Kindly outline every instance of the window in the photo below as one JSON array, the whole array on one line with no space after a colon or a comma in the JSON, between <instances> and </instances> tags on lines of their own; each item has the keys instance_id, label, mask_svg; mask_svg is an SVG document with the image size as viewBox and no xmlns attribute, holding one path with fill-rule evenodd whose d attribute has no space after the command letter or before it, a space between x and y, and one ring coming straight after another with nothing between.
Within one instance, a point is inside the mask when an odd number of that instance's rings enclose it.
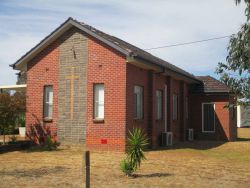
<instances>
[{"instance_id":1,"label":"window","mask_svg":"<svg viewBox=\"0 0 250 188\"><path fill-rule=\"evenodd\" d=\"M134 118L137 119L142 119L143 117L143 87L139 86L134 86L134 107L135 105Z\"/></svg>"},{"instance_id":2,"label":"window","mask_svg":"<svg viewBox=\"0 0 250 188\"><path fill-rule=\"evenodd\" d=\"M156 116L157 120L161 120L162 118L162 91L161 90L157 90L156 93L156 113L157 111Z\"/></svg>"},{"instance_id":3,"label":"window","mask_svg":"<svg viewBox=\"0 0 250 188\"><path fill-rule=\"evenodd\" d=\"M52 119L53 109L53 87L51 86L45 86L44 89L44 118L47 119Z\"/></svg>"},{"instance_id":4,"label":"window","mask_svg":"<svg viewBox=\"0 0 250 188\"><path fill-rule=\"evenodd\" d=\"M95 84L94 87L94 119L102 119L100 120L104 119L104 84Z\"/></svg>"},{"instance_id":5,"label":"window","mask_svg":"<svg viewBox=\"0 0 250 188\"><path fill-rule=\"evenodd\" d=\"M178 96L175 94L173 94L173 120L177 120L178 118Z\"/></svg>"},{"instance_id":6,"label":"window","mask_svg":"<svg viewBox=\"0 0 250 188\"><path fill-rule=\"evenodd\" d=\"M202 131L205 132L214 132L215 130L215 104L211 103L203 103L202 106Z\"/></svg>"}]
</instances>

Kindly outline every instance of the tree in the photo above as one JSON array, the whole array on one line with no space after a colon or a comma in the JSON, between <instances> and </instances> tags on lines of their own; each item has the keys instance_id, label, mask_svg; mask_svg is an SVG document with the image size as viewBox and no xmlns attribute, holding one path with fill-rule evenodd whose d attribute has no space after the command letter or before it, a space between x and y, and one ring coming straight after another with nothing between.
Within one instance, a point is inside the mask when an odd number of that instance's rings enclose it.
<instances>
[{"instance_id":1,"label":"tree","mask_svg":"<svg viewBox=\"0 0 250 188\"><path fill-rule=\"evenodd\" d=\"M15 128L16 123L21 115L25 112L25 108L26 106L25 101L25 97L24 93L23 93L18 92L13 95L7 94L9 93L4 93L0 94L0 132L4 137L3 142L5 145L5 135L9 133L9 130Z\"/></svg>"},{"instance_id":2,"label":"tree","mask_svg":"<svg viewBox=\"0 0 250 188\"><path fill-rule=\"evenodd\" d=\"M249 22L250 18L250 0L243 0L246 4L245 14L247 18L246 23L243 24L237 34L232 35L230 38L229 45L227 49L228 51L228 55L226 59L226 63L219 62L215 72L220 75L220 80L230 87L231 91L235 94L238 100L237 103L248 106L250 105L250 26ZM235 0L237 6L242 1L240 0Z\"/></svg>"}]
</instances>

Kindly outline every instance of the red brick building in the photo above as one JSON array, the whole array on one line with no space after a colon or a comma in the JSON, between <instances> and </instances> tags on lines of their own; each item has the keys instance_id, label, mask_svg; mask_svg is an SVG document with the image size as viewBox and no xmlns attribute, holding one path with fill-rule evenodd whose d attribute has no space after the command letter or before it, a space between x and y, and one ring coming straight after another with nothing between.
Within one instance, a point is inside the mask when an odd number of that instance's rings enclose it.
<instances>
[{"instance_id":1,"label":"red brick building","mask_svg":"<svg viewBox=\"0 0 250 188\"><path fill-rule=\"evenodd\" d=\"M170 145L175 142L196 139L203 139L226 140L232 141L236 139L236 117L233 111L223 107L233 100L227 87L218 81L210 77L197 77L122 40L102 32L88 25L69 18L65 22L11 66L26 76L27 92L27 108L26 119L27 135L39 142L48 134L65 143L86 143L89 149L98 150L109 150L124 151L126 138L129 130L135 127L141 127L150 139L151 148Z\"/></svg>"}]
</instances>

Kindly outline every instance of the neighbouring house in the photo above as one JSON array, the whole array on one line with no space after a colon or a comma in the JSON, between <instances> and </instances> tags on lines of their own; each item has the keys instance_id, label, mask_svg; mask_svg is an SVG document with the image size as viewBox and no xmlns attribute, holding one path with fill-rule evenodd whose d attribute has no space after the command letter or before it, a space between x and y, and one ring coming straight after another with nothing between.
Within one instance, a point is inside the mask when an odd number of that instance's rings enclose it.
<instances>
[{"instance_id":1,"label":"neighbouring house","mask_svg":"<svg viewBox=\"0 0 250 188\"><path fill-rule=\"evenodd\" d=\"M127 132L134 127L142 128L150 140L150 147L155 148L170 145L180 141L196 139L208 139L234 141L237 135L235 111L223 107L235 100L227 87L217 80L209 76L197 77L135 46L113 36L107 34L88 25L70 18L61 25L11 66L15 69L21 71L20 75L25 75L27 87L27 109L26 118L27 136L31 137L37 135L38 141L44 139L44 130L63 143L86 143L89 150L106 150L125 151Z\"/></svg>"},{"instance_id":2,"label":"neighbouring house","mask_svg":"<svg viewBox=\"0 0 250 188\"><path fill-rule=\"evenodd\" d=\"M241 128L242 127L250 127L250 107L248 106L244 106L238 105L237 108L237 127Z\"/></svg>"}]
</instances>

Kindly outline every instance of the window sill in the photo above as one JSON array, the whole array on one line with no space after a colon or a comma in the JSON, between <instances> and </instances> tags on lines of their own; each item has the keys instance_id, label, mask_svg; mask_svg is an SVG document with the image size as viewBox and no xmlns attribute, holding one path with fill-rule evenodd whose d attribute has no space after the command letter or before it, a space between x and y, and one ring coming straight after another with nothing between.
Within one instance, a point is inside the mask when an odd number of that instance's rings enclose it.
<instances>
[{"instance_id":1,"label":"window sill","mask_svg":"<svg viewBox=\"0 0 250 188\"><path fill-rule=\"evenodd\" d=\"M49 118L44 118L43 121L46 122L52 122L54 120Z\"/></svg>"},{"instance_id":2,"label":"window sill","mask_svg":"<svg viewBox=\"0 0 250 188\"><path fill-rule=\"evenodd\" d=\"M104 123L104 119L93 119L93 122L96 123Z\"/></svg>"}]
</instances>

